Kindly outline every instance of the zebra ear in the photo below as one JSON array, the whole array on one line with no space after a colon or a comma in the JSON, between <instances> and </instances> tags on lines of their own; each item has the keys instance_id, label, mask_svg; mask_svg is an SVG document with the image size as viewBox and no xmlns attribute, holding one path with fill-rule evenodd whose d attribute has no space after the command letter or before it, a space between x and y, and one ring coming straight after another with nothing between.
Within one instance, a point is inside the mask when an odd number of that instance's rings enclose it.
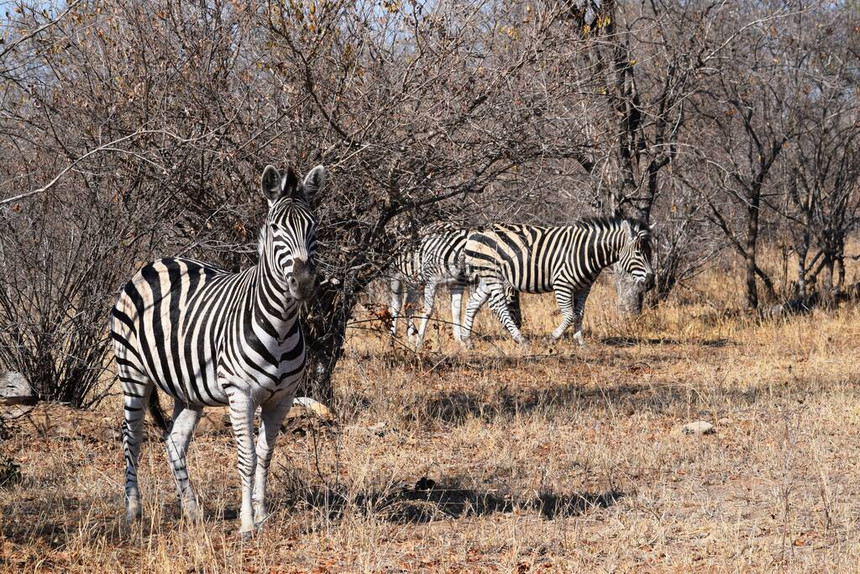
<instances>
[{"instance_id":1,"label":"zebra ear","mask_svg":"<svg viewBox=\"0 0 860 574\"><path fill-rule=\"evenodd\" d=\"M282 179L280 174L276 168L270 165L267 165L263 172L261 179L261 186L263 194L267 199L270 207L276 201L280 198L282 190Z\"/></svg>"},{"instance_id":2,"label":"zebra ear","mask_svg":"<svg viewBox=\"0 0 860 574\"><path fill-rule=\"evenodd\" d=\"M633 230L630 223L626 218L622 222L621 228L629 239L633 239L634 237Z\"/></svg>"},{"instance_id":3,"label":"zebra ear","mask_svg":"<svg viewBox=\"0 0 860 574\"><path fill-rule=\"evenodd\" d=\"M310 205L319 191L325 183L326 179L326 174L324 166L318 165L311 170L306 176L298 194L294 195L297 199L303 200Z\"/></svg>"}]
</instances>

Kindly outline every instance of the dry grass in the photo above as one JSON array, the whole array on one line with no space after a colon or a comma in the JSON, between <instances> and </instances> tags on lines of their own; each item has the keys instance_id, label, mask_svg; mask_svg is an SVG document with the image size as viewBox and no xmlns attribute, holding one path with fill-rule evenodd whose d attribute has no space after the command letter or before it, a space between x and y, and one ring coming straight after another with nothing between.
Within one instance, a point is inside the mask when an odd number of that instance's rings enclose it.
<instances>
[{"instance_id":1,"label":"dry grass","mask_svg":"<svg viewBox=\"0 0 860 574\"><path fill-rule=\"evenodd\" d=\"M239 496L234 447L228 435L199 434L192 445L188 464L208 517L204 524L187 524L179 516L163 448L154 441L143 449L141 478L145 499L143 524L130 527L122 522L122 452L118 440L89 432L53 441L20 432L8 442L21 466L23 482L0 492L2 563L8 570L283 571L770 571L854 571L860 568L860 471L856 438L860 429L860 311L856 306L763 324L732 311L740 287L715 274L631 325L616 317L610 289L598 285L589 301L586 319L587 350L579 350L569 338L549 349L542 339L559 319L551 296L524 298L525 333L534 341L528 349L517 348L483 312L478 329L491 335L470 352L457 352L445 326L431 334L427 351L417 358L362 322L352 333L337 378L339 427L282 437L275 459L272 489L273 517L251 543L242 545L236 534ZM683 423L701 419L715 423L716 434L689 437L676 432ZM96 415L119 427L120 409L115 401Z\"/></svg>"}]
</instances>

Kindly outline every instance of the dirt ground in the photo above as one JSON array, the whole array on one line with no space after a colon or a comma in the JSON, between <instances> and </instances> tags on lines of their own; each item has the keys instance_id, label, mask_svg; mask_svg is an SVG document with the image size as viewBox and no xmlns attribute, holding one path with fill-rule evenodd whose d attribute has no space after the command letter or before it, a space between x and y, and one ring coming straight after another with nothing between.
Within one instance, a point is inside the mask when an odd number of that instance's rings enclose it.
<instances>
[{"instance_id":1,"label":"dirt ground","mask_svg":"<svg viewBox=\"0 0 860 574\"><path fill-rule=\"evenodd\" d=\"M92 413L43 404L16 421L14 435L1 446L21 465L21 481L0 491L0 562L5 570L123 571L374 572L431 571L466 572L690 572L755 571L827 572L860 570L860 448L860 310L856 305L779 320L759 321L732 310L740 291L713 279L630 322L616 316L611 289L601 284L590 297L586 314L586 349L579 349L570 337L551 346L545 339L559 318L551 295L524 297L525 332L532 344L522 349L507 339L485 310L477 327L486 337L468 351L459 350L445 324L433 330L420 356L389 339L366 311L358 313L337 378L336 425L295 425L278 443L271 484L272 517L249 544L238 538L239 483L233 440L216 412L197 434L189 452L189 470L207 515L203 524L187 523L181 518L162 445L154 439L143 448L140 477L144 500L143 523L129 526L124 522L119 398L110 397ZM683 434L681 426L700 419L714 425L710 434Z\"/></svg>"}]
</instances>

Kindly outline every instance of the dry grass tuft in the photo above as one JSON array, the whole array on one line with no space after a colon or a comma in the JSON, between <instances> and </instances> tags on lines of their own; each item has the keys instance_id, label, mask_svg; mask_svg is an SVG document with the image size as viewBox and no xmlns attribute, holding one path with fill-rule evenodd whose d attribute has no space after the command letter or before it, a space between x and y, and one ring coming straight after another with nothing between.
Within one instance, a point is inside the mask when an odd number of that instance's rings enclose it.
<instances>
[{"instance_id":1,"label":"dry grass tuft","mask_svg":"<svg viewBox=\"0 0 860 574\"><path fill-rule=\"evenodd\" d=\"M194 571L611 571L854 571L860 566L860 543L857 538L860 472L856 439L860 424L860 309L851 306L767 323L732 310L736 295L716 273L631 324L615 314L612 291L600 284L589 300L584 351L568 339L551 346L543 339L560 319L551 296L524 298L525 333L533 342L526 350L513 345L484 311L476 328L487 336L471 351L458 351L446 326L433 330L420 356L390 342L381 329L355 329L337 376L339 426L283 436L275 457L272 485L273 516L251 543L242 545L236 534L239 485L232 440L222 433L197 434L188 462L207 515L204 524L188 524L180 518L162 445L152 442L143 449L141 479L145 500L143 524L128 527L122 519L122 454L115 433L84 430L94 421L119 429L120 410L117 401L88 416L57 408L52 418L76 430L59 437L23 425L5 445L21 466L21 482L0 491L2 565L7 569ZM715 435L683 436L677 428L696 419L715 424Z\"/></svg>"}]
</instances>

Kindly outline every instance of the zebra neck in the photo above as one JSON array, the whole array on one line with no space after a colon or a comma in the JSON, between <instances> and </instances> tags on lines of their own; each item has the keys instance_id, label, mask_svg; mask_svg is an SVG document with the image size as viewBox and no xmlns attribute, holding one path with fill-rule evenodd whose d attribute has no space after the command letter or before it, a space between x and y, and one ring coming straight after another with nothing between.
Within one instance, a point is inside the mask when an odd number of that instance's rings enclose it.
<instances>
[{"instance_id":1,"label":"zebra neck","mask_svg":"<svg viewBox=\"0 0 860 574\"><path fill-rule=\"evenodd\" d=\"M586 250L587 256L590 261L589 267L595 272L599 273L600 270L616 263L620 258L621 251L624 244L624 238L621 230L609 229L601 229L597 230L588 230L584 232L587 234L592 234L591 248Z\"/></svg>"},{"instance_id":2,"label":"zebra neck","mask_svg":"<svg viewBox=\"0 0 860 574\"><path fill-rule=\"evenodd\" d=\"M612 265L619 261L624 243L624 232L620 229L610 228L603 233L604 239L606 246L607 258L603 265L607 266Z\"/></svg>"},{"instance_id":3,"label":"zebra neck","mask_svg":"<svg viewBox=\"0 0 860 574\"><path fill-rule=\"evenodd\" d=\"M290 297L286 281L284 277L270 266L266 257L261 257L260 261L254 270L253 285L253 313L258 322L265 320L282 336L291 330L296 318L297 305L294 299Z\"/></svg>"}]
</instances>

